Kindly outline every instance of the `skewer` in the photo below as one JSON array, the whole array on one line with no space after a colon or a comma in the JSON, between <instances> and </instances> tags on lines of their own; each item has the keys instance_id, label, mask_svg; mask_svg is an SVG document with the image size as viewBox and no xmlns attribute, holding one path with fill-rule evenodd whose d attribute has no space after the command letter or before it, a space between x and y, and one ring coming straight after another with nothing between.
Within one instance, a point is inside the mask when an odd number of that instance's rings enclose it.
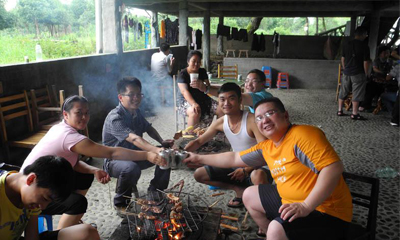
<instances>
[{"instance_id":1,"label":"skewer","mask_svg":"<svg viewBox=\"0 0 400 240\"><path fill-rule=\"evenodd\" d=\"M239 228L235 227L225 224L221 223L220 226L221 227L227 228L233 231L238 231L238 229Z\"/></svg>"},{"instance_id":2,"label":"skewer","mask_svg":"<svg viewBox=\"0 0 400 240\"><path fill-rule=\"evenodd\" d=\"M238 221L238 217L234 217L225 215L221 215L221 218L227 219L235 221Z\"/></svg>"},{"instance_id":3,"label":"skewer","mask_svg":"<svg viewBox=\"0 0 400 240\"><path fill-rule=\"evenodd\" d=\"M209 208L211 208L215 206L220 200L219 198L218 200L214 202L214 203L209 206Z\"/></svg>"},{"instance_id":4,"label":"skewer","mask_svg":"<svg viewBox=\"0 0 400 240\"><path fill-rule=\"evenodd\" d=\"M220 196L220 195L224 195L226 193L222 192L218 192L220 193L216 193L209 196L213 197Z\"/></svg>"}]
</instances>

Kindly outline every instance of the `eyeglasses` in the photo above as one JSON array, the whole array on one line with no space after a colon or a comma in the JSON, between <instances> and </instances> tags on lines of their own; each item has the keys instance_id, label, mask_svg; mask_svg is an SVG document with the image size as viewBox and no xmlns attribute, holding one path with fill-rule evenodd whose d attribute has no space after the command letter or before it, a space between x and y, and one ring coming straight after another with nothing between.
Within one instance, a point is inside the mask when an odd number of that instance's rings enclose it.
<instances>
[{"instance_id":1,"label":"eyeglasses","mask_svg":"<svg viewBox=\"0 0 400 240\"><path fill-rule=\"evenodd\" d=\"M144 94L140 93L135 93L137 94L133 93L129 93L131 94L120 94L123 96L127 96L132 99L135 97L138 98L143 98L144 96Z\"/></svg>"},{"instance_id":2,"label":"eyeglasses","mask_svg":"<svg viewBox=\"0 0 400 240\"><path fill-rule=\"evenodd\" d=\"M270 110L268 111L263 114L256 117L255 118L255 122L257 122L257 123L264 120L265 117L271 118L270 117L279 111L274 110Z\"/></svg>"},{"instance_id":3,"label":"eyeglasses","mask_svg":"<svg viewBox=\"0 0 400 240\"><path fill-rule=\"evenodd\" d=\"M259 82L261 82L256 79L252 79L246 78L245 83L246 84L254 84Z\"/></svg>"}]
</instances>

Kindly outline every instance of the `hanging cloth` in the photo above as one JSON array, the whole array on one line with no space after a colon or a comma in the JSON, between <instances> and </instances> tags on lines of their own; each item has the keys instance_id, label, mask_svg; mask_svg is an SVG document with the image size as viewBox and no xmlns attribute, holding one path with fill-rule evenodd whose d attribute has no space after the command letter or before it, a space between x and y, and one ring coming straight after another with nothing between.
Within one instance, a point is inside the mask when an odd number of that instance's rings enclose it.
<instances>
[{"instance_id":1,"label":"hanging cloth","mask_svg":"<svg viewBox=\"0 0 400 240\"><path fill-rule=\"evenodd\" d=\"M238 36L239 40L238 38L239 41L248 42L248 37L247 30L245 29L240 29L239 32L239 38Z\"/></svg>"},{"instance_id":2,"label":"hanging cloth","mask_svg":"<svg viewBox=\"0 0 400 240\"><path fill-rule=\"evenodd\" d=\"M160 38L165 38L166 36L166 28L165 21L163 20L161 20L160 34Z\"/></svg>"},{"instance_id":3,"label":"hanging cloth","mask_svg":"<svg viewBox=\"0 0 400 240\"><path fill-rule=\"evenodd\" d=\"M258 53L259 49L259 41L258 36L257 34L253 34L253 38L251 48L252 51L257 51Z\"/></svg>"},{"instance_id":4,"label":"hanging cloth","mask_svg":"<svg viewBox=\"0 0 400 240\"><path fill-rule=\"evenodd\" d=\"M265 37L261 32L261 35L259 37L259 50L263 52L266 50L266 46L265 46L266 44Z\"/></svg>"},{"instance_id":5,"label":"hanging cloth","mask_svg":"<svg viewBox=\"0 0 400 240\"><path fill-rule=\"evenodd\" d=\"M232 27L231 32L232 30L231 37L234 41L235 40L239 40L239 33L238 28Z\"/></svg>"}]
</instances>

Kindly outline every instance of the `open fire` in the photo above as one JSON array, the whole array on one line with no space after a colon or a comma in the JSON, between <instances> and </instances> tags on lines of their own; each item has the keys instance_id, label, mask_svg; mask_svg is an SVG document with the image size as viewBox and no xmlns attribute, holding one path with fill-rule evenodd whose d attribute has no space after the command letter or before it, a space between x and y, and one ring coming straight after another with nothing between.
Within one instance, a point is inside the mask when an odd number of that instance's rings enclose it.
<instances>
[{"instance_id":1,"label":"open fire","mask_svg":"<svg viewBox=\"0 0 400 240\"><path fill-rule=\"evenodd\" d=\"M132 239L165 240L170 240L189 239L193 232L199 231L201 223L207 215L208 211L207 205L205 201L194 195L181 192L183 185L183 181L181 181L173 187L163 192L149 192L147 195L137 199L132 199L127 217L129 226L130 234ZM178 192L171 191L175 187L180 187Z\"/></svg>"}]
</instances>

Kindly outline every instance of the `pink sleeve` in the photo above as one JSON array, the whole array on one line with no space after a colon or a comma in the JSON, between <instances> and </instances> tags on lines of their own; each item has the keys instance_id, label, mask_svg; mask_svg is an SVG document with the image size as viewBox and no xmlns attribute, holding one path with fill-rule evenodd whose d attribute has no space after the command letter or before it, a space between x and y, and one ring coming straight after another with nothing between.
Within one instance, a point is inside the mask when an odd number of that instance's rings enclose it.
<instances>
[{"instance_id":1,"label":"pink sleeve","mask_svg":"<svg viewBox=\"0 0 400 240\"><path fill-rule=\"evenodd\" d=\"M64 146L65 150L71 151L71 148L75 146L76 144L85 139L87 139L87 137L77 132L73 132L75 133L69 133L65 138L63 146Z\"/></svg>"}]
</instances>

